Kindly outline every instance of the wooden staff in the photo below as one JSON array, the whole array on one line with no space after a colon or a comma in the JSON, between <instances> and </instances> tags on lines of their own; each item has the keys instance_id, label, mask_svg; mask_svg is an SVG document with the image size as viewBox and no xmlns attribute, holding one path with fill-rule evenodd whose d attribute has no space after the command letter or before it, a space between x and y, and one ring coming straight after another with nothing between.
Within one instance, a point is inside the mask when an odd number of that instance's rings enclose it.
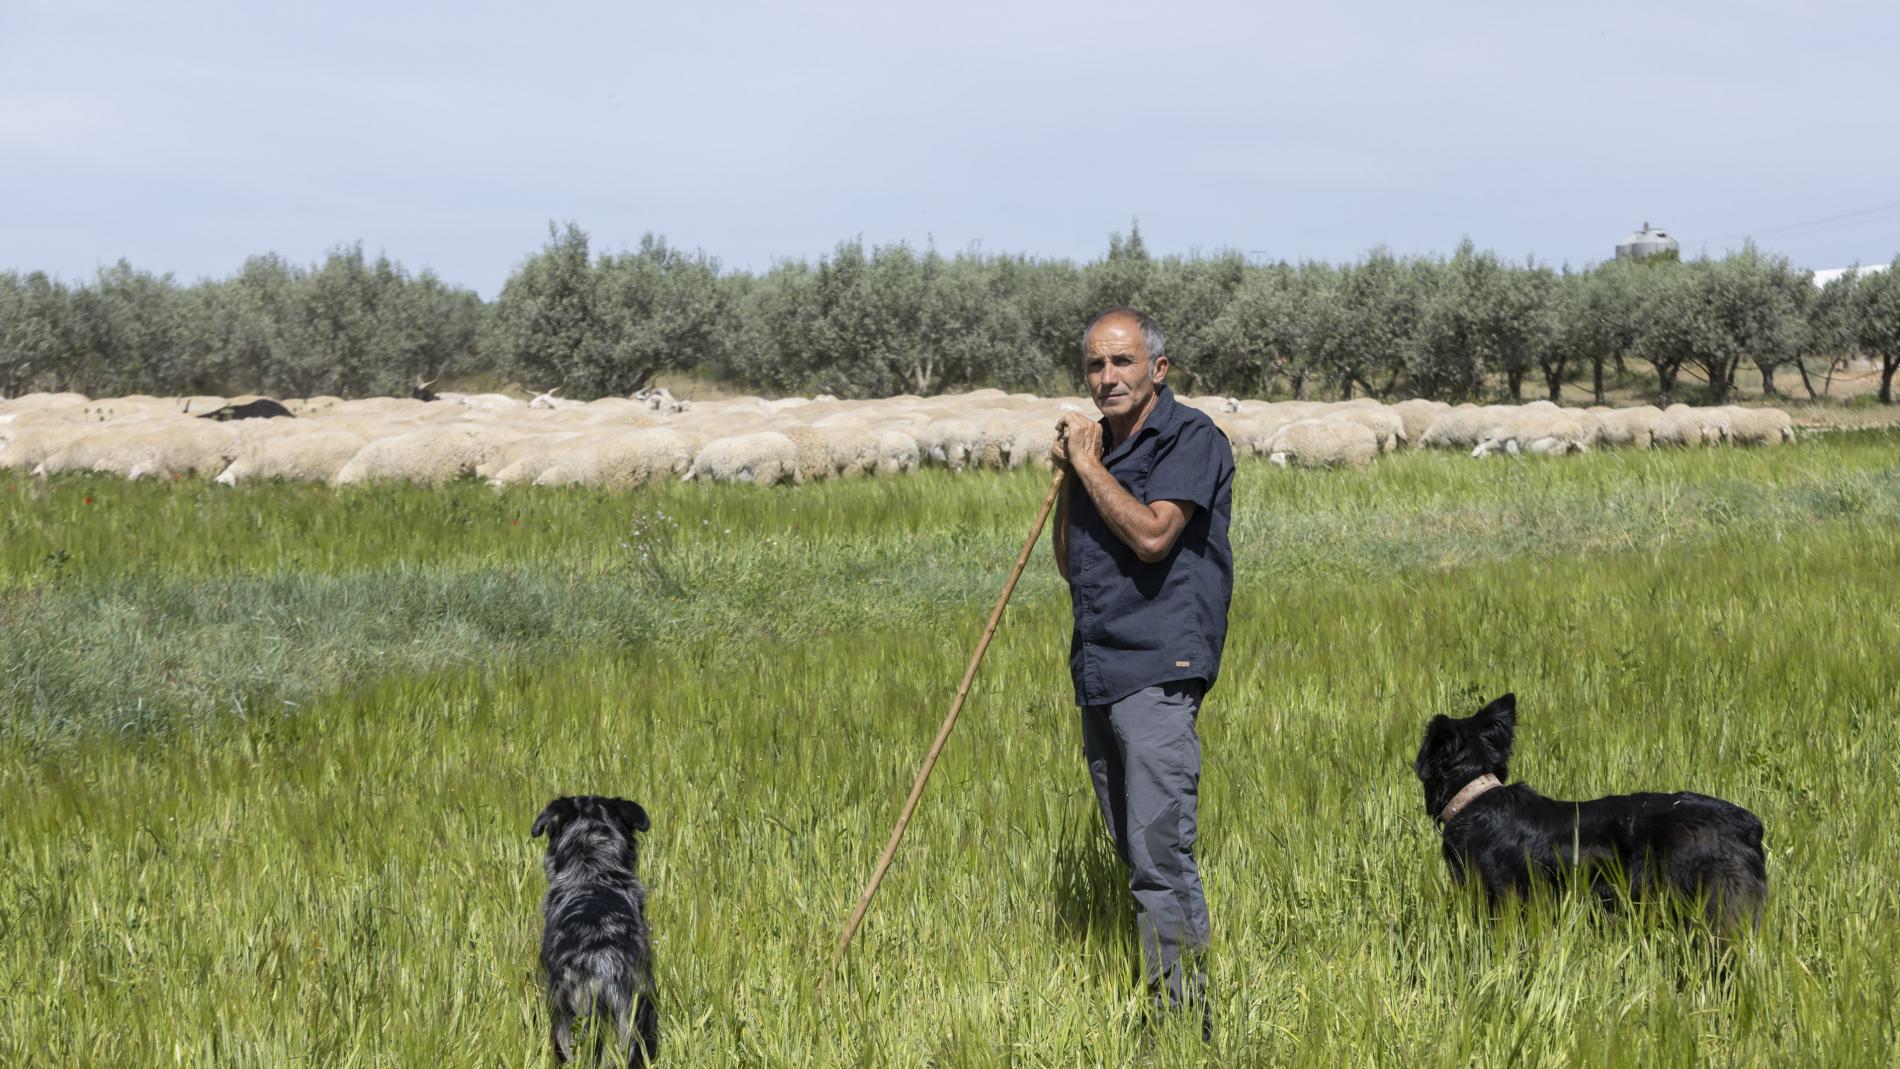
<instances>
[{"instance_id":1,"label":"wooden staff","mask_svg":"<svg viewBox=\"0 0 1900 1069\"><path fill-rule=\"evenodd\" d=\"M881 856L838 941L833 957L820 986L836 971L878 888L891 863L936 762L950 735L987 649L998 627L1006 606L1036 544L1062 487L1067 468L1058 465L1030 533L996 602L985 629L972 655L948 712L917 776Z\"/></svg>"}]
</instances>

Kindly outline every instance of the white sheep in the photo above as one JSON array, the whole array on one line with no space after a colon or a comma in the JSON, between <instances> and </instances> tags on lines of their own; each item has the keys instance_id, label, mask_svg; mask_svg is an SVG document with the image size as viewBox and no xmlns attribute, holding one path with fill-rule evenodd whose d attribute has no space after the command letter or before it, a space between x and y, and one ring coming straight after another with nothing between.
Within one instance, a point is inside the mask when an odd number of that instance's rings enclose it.
<instances>
[{"instance_id":1,"label":"white sheep","mask_svg":"<svg viewBox=\"0 0 1900 1069\"><path fill-rule=\"evenodd\" d=\"M1390 411L1400 419L1404 431L1405 441L1414 447L1420 446L1422 438L1434 419L1439 413L1450 410L1451 406L1444 402L1416 398L1402 401L1390 406Z\"/></svg>"},{"instance_id":2,"label":"white sheep","mask_svg":"<svg viewBox=\"0 0 1900 1069\"><path fill-rule=\"evenodd\" d=\"M1662 419L1658 422L1653 439L1656 446L1674 445L1691 447L1720 444L1728 440L1729 420L1727 413L1713 409L1695 407L1677 403L1664 410Z\"/></svg>"},{"instance_id":3,"label":"white sheep","mask_svg":"<svg viewBox=\"0 0 1900 1069\"><path fill-rule=\"evenodd\" d=\"M1654 445L1657 430L1663 421L1664 413L1654 406L1639 406L1630 408L1601 410L1593 412L1599 422L1598 442L1605 447L1623 447L1647 449Z\"/></svg>"},{"instance_id":4,"label":"white sheep","mask_svg":"<svg viewBox=\"0 0 1900 1069\"><path fill-rule=\"evenodd\" d=\"M826 436L832 455L836 476L841 477L856 477L875 473L879 460L878 439L870 431L860 428L834 427L818 429Z\"/></svg>"},{"instance_id":5,"label":"white sheep","mask_svg":"<svg viewBox=\"0 0 1900 1069\"><path fill-rule=\"evenodd\" d=\"M1596 437L1599 420L1545 410L1532 410L1528 409L1494 427L1472 451L1472 457L1481 458L1496 452L1505 452L1510 454L1557 455L1586 452Z\"/></svg>"},{"instance_id":6,"label":"white sheep","mask_svg":"<svg viewBox=\"0 0 1900 1069\"><path fill-rule=\"evenodd\" d=\"M919 430L916 439L925 459L958 472L964 470L979 447L983 432L981 426L966 419L946 418L931 421Z\"/></svg>"},{"instance_id":7,"label":"white sheep","mask_svg":"<svg viewBox=\"0 0 1900 1069\"><path fill-rule=\"evenodd\" d=\"M72 472L97 472L124 475L130 466L129 461L114 467L114 459L150 419L110 423L58 421L27 423L16 429L6 455L9 465L43 476Z\"/></svg>"},{"instance_id":8,"label":"white sheep","mask_svg":"<svg viewBox=\"0 0 1900 1069\"><path fill-rule=\"evenodd\" d=\"M189 475L211 477L225 470L238 454L241 441L239 430L224 423L192 419L185 421L152 421L140 428L113 459L113 471L122 464L126 479L173 478Z\"/></svg>"},{"instance_id":9,"label":"white sheep","mask_svg":"<svg viewBox=\"0 0 1900 1069\"><path fill-rule=\"evenodd\" d=\"M1176 394L1177 403L1210 416L1215 416L1230 410L1226 407L1231 401L1236 407L1230 411L1238 411L1238 403L1236 399L1213 396L1201 397L1191 397Z\"/></svg>"},{"instance_id":10,"label":"white sheep","mask_svg":"<svg viewBox=\"0 0 1900 1069\"><path fill-rule=\"evenodd\" d=\"M502 412L511 411L523 407L522 402L515 398L500 393L484 393L481 394L458 395L455 400L465 409L494 412ZM452 395L438 395L440 399L446 400ZM416 402L423 404L427 402Z\"/></svg>"},{"instance_id":11,"label":"white sheep","mask_svg":"<svg viewBox=\"0 0 1900 1069\"><path fill-rule=\"evenodd\" d=\"M567 449L578 445L588 436L578 431L561 431L552 433L521 435L495 441L495 447L476 468L474 474L494 486L534 483L543 472L558 462Z\"/></svg>"},{"instance_id":12,"label":"white sheep","mask_svg":"<svg viewBox=\"0 0 1900 1069\"><path fill-rule=\"evenodd\" d=\"M918 469L921 459L921 452L917 440L910 434L895 428L875 432L877 455L875 471L878 476L913 473Z\"/></svg>"},{"instance_id":13,"label":"white sheep","mask_svg":"<svg viewBox=\"0 0 1900 1069\"><path fill-rule=\"evenodd\" d=\"M1055 438L1054 421L1047 423L1017 427L1008 444L1007 465L1011 470L1027 466L1050 468L1053 464L1053 446Z\"/></svg>"},{"instance_id":14,"label":"white sheep","mask_svg":"<svg viewBox=\"0 0 1900 1069\"><path fill-rule=\"evenodd\" d=\"M796 456L794 482L799 483L829 479L836 474L836 465L826 431L804 426L787 426L779 431L794 444Z\"/></svg>"},{"instance_id":15,"label":"white sheep","mask_svg":"<svg viewBox=\"0 0 1900 1069\"><path fill-rule=\"evenodd\" d=\"M1375 434L1381 452L1391 452L1407 442L1406 428L1401 417L1374 402L1366 405L1347 405L1338 407L1330 418L1348 420L1365 426Z\"/></svg>"},{"instance_id":16,"label":"white sheep","mask_svg":"<svg viewBox=\"0 0 1900 1069\"><path fill-rule=\"evenodd\" d=\"M1512 412L1508 406L1501 410L1495 407L1464 404L1435 413L1417 444L1424 448L1449 448L1469 450L1479 445L1493 429L1511 416Z\"/></svg>"},{"instance_id":17,"label":"white sheep","mask_svg":"<svg viewBox=\"0 0 1900 1069\"><path fill-rule=\"evenodd\" d=\"M1726 406L1729 422L1729 442L1739 446L1773 445L1796 440L1792 419L1786 411L1776 408L1750 408L1739 406Z\"/></svg>"},{"instance_id":18,"label":"white sheep","mask_svg":"<svg viewBox=\"0 0 1900 1069\"><path fill-rule=\"evenodd\" d=\"M692 407L690 402L677 399L663 386L635 392L633 399L642 403L650 411L668 415L677 414L687 411Z\"/></svg>"},{"instance_id":19,"label":"white sheep","mask_svg":"<svg viewBox=\"0 0 1900 1069\"><path fill-rule=\"evenodd\" d=\"M1295 421L1280 428L1267 445L1269 461L1276 466L1314 468L1350 467L1364 469L1379 452L1378 437L1372 430L1357 422L1327 419Z\"/></svg>"},{"instance_id":20,"label":"white sheep","mask_svg":"<svg viewBox=\"0 0 1900 1069\"><path fill-rule=\"evenodd\" d=\"M798 449L791 439L782 433L765 431L740 434L711 440L700 448L686 477L690 479L704 479L716 482L745 482L766 485L793 481L798 469Z\"/></svg>"},{"instance_id":21,"label":"white sheep","mask_svg":"<svg viewBox=\"0 0 1900 1069\"><path fill-rule=\"evenodd\" d=\"M21 413L30 411L43 412L53 412L85 406L91 401L86 395L77 393L46 393L36 392L9 399L0 399L0 412Z\"/></svg>"},{"instance_id":22,"label":"white sheep","mask_svg":"<svg viewBox=\"0 0 1900 1069\"><path fill-rule=\"evenodd\" d=\"M244 443L235 459L213 481L228 486L255 479L280 479L303 482L329 482L366 443L362 436L347 430L313 429L294 434L261 437Z\"/></svg>"},{"instance_id":23,"label":"white sheep","mask_svg":"<svg viewBox=\"0 0 1900 1069\"><path fill-rule=\"evenodd\" d=\"M561 387L557 386L548 390L539 392L528 402L528 408L536 410L565 410L584 409L588 403L574 400L559 398L555 395Z\"/></svg>"},{"instance_id":24,"label":"white sheep","mask_svg":"<svg viewBox=\"0 0 1900 1069\"><path fill-rule=\"evenodd\" d=\"M647 428L588 438L563 449L559 457L533 480L535 486L581 485L617 491L636 489L673 477L685 477L693 467L697 443L691 435L672 429Z\"/></svg>"},{"instance_id":25,"label":"white sheep","mask_svg":"<svg viewBox=\"0 0 1900 1069\"><path fill-rule=\"evenodd\" d=\"M474 476L478 467L496 450L498 442L484 435L480 424L434 425L370 441L339 469L333 481L337 486L382 481L406 481L431 485Z\"/></svg>"},{"instance_id":26,"label":"white sheep","mask_svg":"<svg viewBox=\"0 0 1900 1069\"><path fill-rule=\"evenodd\" d=\"M1298 422L1307 417L1263 407L1257 411L1215 417L1216 424L1228 438L1238 457L1266 455L1269 451L1268 446L1280 429L1292 423Z\"/></svg>"}]
</instances>

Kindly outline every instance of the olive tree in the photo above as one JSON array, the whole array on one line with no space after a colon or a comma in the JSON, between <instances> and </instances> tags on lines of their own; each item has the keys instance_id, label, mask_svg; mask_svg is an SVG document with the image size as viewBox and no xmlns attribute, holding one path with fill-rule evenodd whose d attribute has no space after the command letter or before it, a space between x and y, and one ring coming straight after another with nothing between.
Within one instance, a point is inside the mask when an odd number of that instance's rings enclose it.
<instances>
[{"instance_id":1,"label":"olive tree","mask_svg":"<svg viewBox=\"0 0 1900 1069\"><path fill-rule=\"evenodd\" d=\"M1814 400L1829 392L1834 374L1859 343L1856 291L1859 278L1858 271L1849 271L1834 278L1808 295L1803 307L1805 321L1800 350L1793 362L1809 399ZM1810 367L1816 363L1824 369L1823 388L1817 392Z\"/></svg>"},{"instance_id":2,"label":"olive tree","mask_svg":"<svg viewBox=\"0 0 1900 1069\"><path fill-rule=\"evenodd\" d=\"M1880 361L1879 401L1884 404L1894 404L1893 381L1900 368L1900 257L1896 257L1889 270L1866 273L1853 289L1854 329L1860 348Z\"/></svg>"},{"instance_id":3,"label":"olive tree","mask_svg":"<svg viewBox=\"0 0 1900 1069\"><path fill-rule=\"evenodd\" d=\"M1635 352L1640 334L1643 288L1657 270L1638 261L1612 259L1587 272L1565 275L1560 290L1554 350L1590 365L1593 404L1607 405L1605 371L1608 366Z\"/></svg>"},{"instance_id":4,"label":"olive tree","mask_svg":"<svg viewBox=\"0 0 1900 1069\"><path fill-rule=\"evenodd\" d=\"M1269 393L1275 379L1287 379L1297 397L1305 397L1308 366L1305 359L1315 330L1320 272L1281 263L1248 271L1231 300L1209 326L1206 335L1207 354L1203 359L1205 370L1232 391Z\"/></svg>"},{"instance_id":5,"label":"olive tree","mask_svg":"<svg viewBox=\"0 0 1900 1069\"><path fill-rule=\"evenodd\" d=\"M610 364L611 344L598 299L587 234L571 223L559 228L550 223L548 241L541 251L529 257L509 276L497 298L483 345L505 372L524 382L545 383L547 388L568 382L576 392L603 378Z\"/></svg>"}]
</instances>

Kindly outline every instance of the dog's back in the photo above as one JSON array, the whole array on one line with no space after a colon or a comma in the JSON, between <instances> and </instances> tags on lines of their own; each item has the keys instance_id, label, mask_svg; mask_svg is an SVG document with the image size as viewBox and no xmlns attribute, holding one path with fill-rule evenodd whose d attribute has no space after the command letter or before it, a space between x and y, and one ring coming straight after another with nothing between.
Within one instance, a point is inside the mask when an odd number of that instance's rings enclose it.
<instances>
[{"instance_id":1,"label":"dog's back","mask_svg":"<svg viewBox=\"0 0 1900 1069\"><path fill-rule=\"evenodd\" d=\"M1726 800L1693 792L1628 794L1580 802L1548 799L1521 784L1496 792L1472 806L1472 822L1446 830L1446 845L1494 855L1479 840L1494 842L1499 826L1509 826L1521 858L1556 879L1572 868L1585 869L1598 893L1610 898L1619 873L1636 899L1646 899L1665 889L1705 904L1705 918L1719 930L1757 921L1768 891L1762 822L1751 812Z\"/></svg>"}]
</instances>

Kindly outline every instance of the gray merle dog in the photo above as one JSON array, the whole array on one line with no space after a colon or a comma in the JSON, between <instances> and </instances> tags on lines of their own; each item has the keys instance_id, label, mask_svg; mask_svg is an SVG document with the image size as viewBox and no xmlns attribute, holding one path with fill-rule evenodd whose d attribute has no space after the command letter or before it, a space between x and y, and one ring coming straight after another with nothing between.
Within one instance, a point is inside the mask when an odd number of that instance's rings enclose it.
<instances>
[{"instance_id":1,"label":"gray merle dog","mask_svg":"<svg viewBox=\"0 0 1900 1069\"><path fill-rule=\"evenodd\" d=\"M650 829L647 813L636 803L611 797L575 796L554 799L535 819L530 836L549 836L544 862L548 885L544 901L545 924L541 951L554 1052L563 1064L573 1056L575 1018L587 1015L595 1040L595 1060L599 1061L606 1043L605 1025L612 1022L621 1048L629 1050L628 1066L642 1066L657 1053L659 1037L649 928L643 912L647 892L637 875L637 835Z\"/></svg>"},{"instance_id":2,"label":"gray merle dog","mask_svg":"<svg viewBox=\"0 0 1900 1069\"><path fill-rule=\"evenodd\" d=\"M1534 879L1552 884L1584 877L1602 902L1614 906L1624 880L1632 901L1675 895L1701 905L1710 927L1719 933L1758 922L1768 892L1762 823L1751 811L1724 800L1696 793L1637 793L1581 802L1548 799L1522 783L1505 785L1515 733L1515 696L1507 693L1466 719L1435 716L1427 726L1415 764L1428 812L1441 823L1443 856L1459 884L1474 876L1489 900L1528 892Z\"/></svg>"}]
</instances>

